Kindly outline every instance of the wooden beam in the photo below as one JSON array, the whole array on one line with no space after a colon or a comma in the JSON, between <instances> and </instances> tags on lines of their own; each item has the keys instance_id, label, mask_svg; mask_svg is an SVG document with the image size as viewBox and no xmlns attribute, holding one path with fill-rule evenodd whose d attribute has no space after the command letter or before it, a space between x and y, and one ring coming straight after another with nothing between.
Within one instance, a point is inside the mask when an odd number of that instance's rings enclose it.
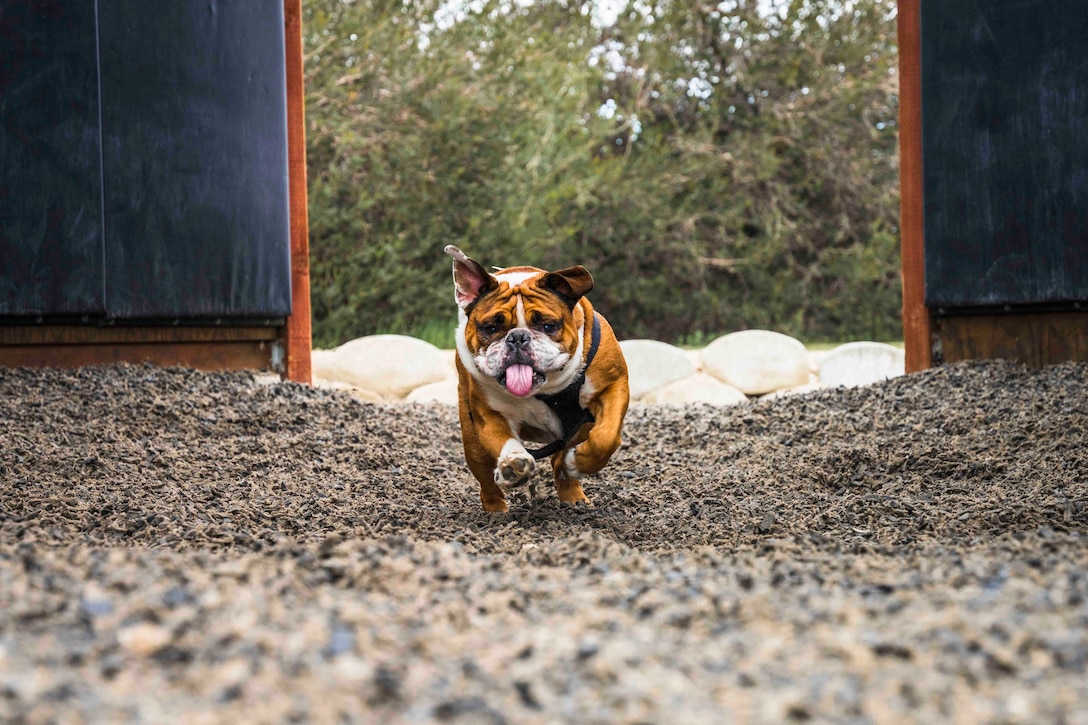
<instances>
[{"instance_id":1,"label":"wooden beam","mask_svg":"<svg viewBox=\"0 0 1088 725\"><path fill-rule=\"evenodd\" d=\"M138 364L146 362L163 366L179 365L204 370L229 369L272 370L273 348L279 341L280 328L265 326L236 327L130 326L21 325L0 327L0 367L76 367L87 365L126 363Z\"/></svg>"},{"instance_id":2,"label":"wooden beam","mask_svg":"<svg viewBox=\"0 0 1088 725\"><path fill-rule=\"evenodd\" d=\"M943 361L947 363L979 359L1001 359L1012 360L1036 367L1068 361L1088 362L1088 312L1062 312L1058 313L1003 313L940 317L935 322L941 344Z\"/></svg>"},{"instance_id":3,"label":"wooden beam","mask_svg":"<svg viewBox=\"0 0 1088 725\"><path fill-rule=\"evenodd\" d=\"M924 215L922 137L921 35L920 20L920 0L898 0L899 100L900 193L901 199L900 223L903 303L902 312L906 372L916 372L933 366L932 349L933 322L925 300Z\"/></svg>"},{"instance_id":4,"label":"wooden beam","mask_svg":"<svg viewBox=\"0 0 1088 725\"><path fill-rule=\"evenodd\" d=\"M50 345L164 343L263 341L272 342L278 338L278 329L274 327L203 327L199 326L187 327L178 326L155 327L50 325L0 326L0 346L15 345Z\"/></svg>"},{"instance_id":5,"label":"wooden beam","mask_svg":"<svg viewBox=\"0 0 1088 725\"><path fill-rule=\"evenodd\" d=\"M135 342L125 343L0 345L0 367L61 367L66 368L121 363L140 364L146 362L159 366L181 366L204 370L269 370L272 362L272 341L242 341L145 343Z\"/></svg>"},{"instance_id":6,"label":"wooden beam","mask_svg":"<svg viewBox=\"0 0 1088 725\"><path fill-rule=\"evenodd\" d=\"M284 0L289 183L290 199L291 274L292 290L292 314L288 317L284 331L286 379L308 384L312 383L311 360L311 319L307 195L307 184L301 0Z\"/></svg>"}]
</instances>

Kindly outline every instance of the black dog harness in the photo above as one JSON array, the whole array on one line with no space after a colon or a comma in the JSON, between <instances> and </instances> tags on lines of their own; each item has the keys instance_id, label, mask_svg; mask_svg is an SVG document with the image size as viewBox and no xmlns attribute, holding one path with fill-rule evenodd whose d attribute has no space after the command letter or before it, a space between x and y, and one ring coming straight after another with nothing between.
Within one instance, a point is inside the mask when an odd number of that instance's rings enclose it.
<instances>
[{"instance_id":1,"label":"black dog harness","mask_svg":"<svg viewBox=\"0 0 1088 725\"><path fill-rule=\"evenodd\" d=\"M593 360L600 342L601 330L598 315L594 313L590 347L582 371L572 383L558 393L534 396L539 400L543 401L559 418L562 428L562 438L536 450L527 451L537 460L550 456L564 449L585 424L594 422L595 418L589 410L582 407L579 398L581 389L585 381L585 370Z\"/></svg>"}]
</instances>

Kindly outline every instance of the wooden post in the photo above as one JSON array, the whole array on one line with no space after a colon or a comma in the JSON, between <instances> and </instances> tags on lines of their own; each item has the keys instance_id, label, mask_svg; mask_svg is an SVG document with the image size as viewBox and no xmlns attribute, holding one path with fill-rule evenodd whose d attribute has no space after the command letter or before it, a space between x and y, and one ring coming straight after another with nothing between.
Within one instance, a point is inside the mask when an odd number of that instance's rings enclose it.
<instances>
[{"instance_id":1,"label":"wooden post","mask_svg":"<svg viewBox=\"0 0 1088 725\"><path fill-rule=\"evenodd\" d=\"M900 220L903 305L902 315L905 351L906 372L916 372L932 366L932 342L933 322L925 302L924 222L923 197L921 49L920 0L898 0L898 34L900 101L899 124L901 212Z\"/></svg>"},{"instance_id":2,"label":"wooden post","mask_svg":"<svg viewBox=\"0 0 1088 725\"><path fill-rule=\"evenodd\" d=\"M305 114L301 9L301 0L284 0L287 116L290 212L291 278L292 286L292 313L287 319L284 335L285 351L285 375L287 379L308 384L312 383L311 356L311 321L308 228L306 150L305 141Z\"/></svg>"}]
</instances>

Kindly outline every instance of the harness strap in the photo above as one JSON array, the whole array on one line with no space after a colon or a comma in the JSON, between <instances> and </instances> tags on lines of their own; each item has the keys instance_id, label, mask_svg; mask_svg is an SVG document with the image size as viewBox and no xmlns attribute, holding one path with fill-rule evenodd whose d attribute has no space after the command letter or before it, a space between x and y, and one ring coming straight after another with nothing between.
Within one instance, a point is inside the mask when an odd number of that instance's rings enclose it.
<instances>
[{"instance_id":1,"label":"harness strap","mask_svg":"<svg viewBox=\"0 0 1088 725\"><path fill-rule=\"evenodd\" d=\"M534 396L546 404L559 418L562 428L562 437L541 448L528 451L536 461L562 451L585 424L593 422L595 418L589 410L582 407L579 398L581 389L585 381L585 370L593 360L600 342L601 330L599 318L595 311L591 336L591 344L582 370L574 381L558 393Z\"/></svg>"}]
</instances>

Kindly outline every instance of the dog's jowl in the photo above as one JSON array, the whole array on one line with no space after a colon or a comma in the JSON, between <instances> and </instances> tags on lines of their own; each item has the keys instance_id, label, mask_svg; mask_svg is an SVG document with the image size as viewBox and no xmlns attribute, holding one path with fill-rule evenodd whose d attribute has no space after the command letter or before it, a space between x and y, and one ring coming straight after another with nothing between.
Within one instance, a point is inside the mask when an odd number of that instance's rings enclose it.
<instances>
[{"instance_id":1,"label":"dog's jowl","mask_svg":"<svg viewBox=\"0 0 1088 725\"><path fill-rule=\"evenodd\" d=\"M590 504L582 488L583 476L599 472L621 444L621 428L630 401L626 363L611 327L584 296L594 287L591 274L581 265L553 272L531 267L511 267L491 273L452 245L444 250L452 257L455 296L459 309L456 367L458 374L459 416L467 464L480 485L481 504L487 511L507 511L506 493L527 484L538 460L550 459L559 501L574 504Z\"/></svg>"}]
</instances>

